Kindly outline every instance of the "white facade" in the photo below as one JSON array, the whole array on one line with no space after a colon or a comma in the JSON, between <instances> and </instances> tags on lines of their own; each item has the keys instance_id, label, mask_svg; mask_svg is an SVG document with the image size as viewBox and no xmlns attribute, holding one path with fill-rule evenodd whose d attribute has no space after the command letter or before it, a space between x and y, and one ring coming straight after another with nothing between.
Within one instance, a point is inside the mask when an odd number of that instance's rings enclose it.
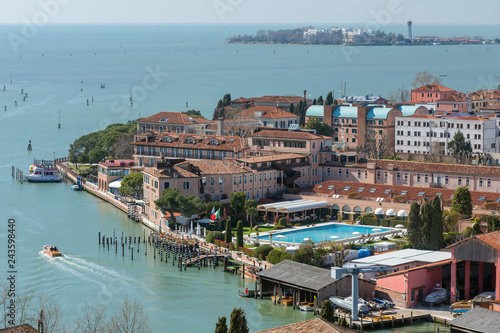
<instances>
[{"instance_id":1,"label":"white facade","mask_svg":"<svg viewBox=\"0 0 500 333\"><path fill-rule=\"evenodd\" d=\"M497 128L494 119L482 118L474 116L468 117L409 116L407 117L396 117L395 136L395 152L426 154L449 154L448 149L448 145L458 131L462 132L466 140L471 142L473 153L494 153L499 152L499 137Z\"/></svg>"}]
</instances>

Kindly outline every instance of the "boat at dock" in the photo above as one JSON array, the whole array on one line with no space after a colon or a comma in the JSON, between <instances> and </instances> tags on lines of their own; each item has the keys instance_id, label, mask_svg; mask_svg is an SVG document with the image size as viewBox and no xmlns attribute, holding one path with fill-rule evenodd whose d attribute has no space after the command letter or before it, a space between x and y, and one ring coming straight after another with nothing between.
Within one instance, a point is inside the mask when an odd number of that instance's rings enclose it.
<instances>
[{"instance_id":1,"label":"boat at dock","mask_svg":"<svg viewBox=\"0 0 500 333\"><path fill-rule=\"evenodd\" d=\"M258 291L256 290L248 290L248 289L246 290L242 292L243 291L238 291L238 295L241 297L255 297L255 296Z\"/></svg>"},{"instance_id":2,"label":"boat at dock","mask_svg":"<svg viewBox=\"0 0 500 333\"><path fill-rule=\"evenodd\" d=\"M314 311L314 303L308 302L303 302L299 304L299 309L302 311L306 311L306 312L310 311Z\"/></svg>"},{"instance_id":3,"label":"boat at dock","mask_svg":"<svg viewBox=\"0 0 500 333\"><path fill-rule=\"evenodd\" d=\"M450 299L449 298L448 291L445 289L439 286L439 284L432 289L431 293L426 296L425 301L427 303L431 305L437 305L445 302Z\"/></svg>"},{"instance_id":4,"label":"boat at dock","mask_svg":"<svg viewBox=\"0 0 500 333\"><path fill-rule=\"evenodd\" d=\"M30 175L25 179L29 182L61 182L63 179L63 177L57 173L57 170L53 161L41 160L35 160L33 164L30 167Z\"/></svg>"},{"instance_id":5,"label":"boat at dock","mask_svg":"<svg viewBox=\"0 0 500 333\"><path fill-rule=\"evenodd\" d=\"M342 298L344 297L334 296L330 296L329 299L333 304L335 306L342 309L347 311L351 311L352 309L352 298L350 297ZM358 309L359 313L366 314L370 313L370 309L364 302L358 302Z\"/></svg>"},{"instance_id":6,"label":"boat at dock","mask_svg":"<svg viewBox=\"0 0 500 333\"><path fill-rule=\"evenodd\" d=\"M45 245L44 247L43 245L43 251L45 255L52 257L61 257L62 255L62 254L58 249L56 246L49 245Z\"/></svg>"}]
</instances>

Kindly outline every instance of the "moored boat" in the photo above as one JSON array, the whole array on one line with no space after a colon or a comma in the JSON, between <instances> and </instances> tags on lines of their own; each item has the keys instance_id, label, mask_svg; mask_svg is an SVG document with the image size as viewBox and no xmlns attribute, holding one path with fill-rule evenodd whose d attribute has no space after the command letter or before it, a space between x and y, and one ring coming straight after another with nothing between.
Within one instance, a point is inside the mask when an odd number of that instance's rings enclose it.
<instances>
[{"instance_id":1,"label":"moored boat","mask_svg":"<svg viewBox=\"0 0 500 333\"><path fill-rule=\"evenodd\" d=\"M48 245L44 245L46 246L43 246L43 253L51 257L61 257L62 255L62 254L58 249L56 246Z\"/></svg>"},{"instance_id":2,"label":"moored boat","mask_svg":"<svg viewBox=\"0 0 500 333\"><path fill-rule=\"evenodd\" d=\"M303 302L299 304L299 309L302 311L314 311L314 303L308 302Z\"/></svg>"},{"instance_id":3,"label":"moored boat","mask_svg":"<svg viewBox=\"0 0 500 333\"><path fill-rule=\"evenodd\" d=\"M54 164L52 161L40 160L35 160L33 165L30 166L30 175L26 177L28 182L60 182L64 179L58 174Z\"/></svg>"},{"instance_id":4,"label":"moored boat","mask_svg":"<svg viewBox=\"0 0 500 333\"><path fill-rule=\"evenodd\" d=\"M425 302L430 304L432 305L436 304L437 305L445 302L450 299L449 298L448 291L445 289L439 286L439 284L432 289L431 293L426 296L425 301Z\"/></svg>"},{"instance_id":5,"label":"moored boat","mask_svg":"<svg viewBox=\"0 0 500 333\"><path fill-rule=\"evenodd\" d=\"M335 306L347 311L351 311L352 309L352 299L349 297L344 298L336 296L330 296L329 299L333 304ZM366 304L359 302L358 305L358 312L361 313L365 314L369 313L370 309L369 308Z\"/></svg>"},{"instance_id":6,"label":"moored boat","mask_svg":"<svg viewBox=\"0 0 500 333\"><path fill-rule=\"evenodd\" d=\"M246 290L242 292L243 291L238 291L238 295L241 297L255 297L255 295L257 291L255 290L250 290L246 289Z\"/></svg>"}]
</instances>

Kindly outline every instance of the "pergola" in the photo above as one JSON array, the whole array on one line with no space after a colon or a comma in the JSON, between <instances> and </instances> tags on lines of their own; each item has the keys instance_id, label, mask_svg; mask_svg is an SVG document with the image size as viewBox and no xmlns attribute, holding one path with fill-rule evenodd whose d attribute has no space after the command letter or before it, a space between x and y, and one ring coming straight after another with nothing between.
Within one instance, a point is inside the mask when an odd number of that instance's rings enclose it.
<instances>
[{"instance_id":1,"label":"pergola","mask_svg":"<svg viewBox=\"0 0 500 333\"><path fill-rule=\"evenodd\" d=\"M322 208L326 208L331 209L330 204L326 201L320 201L310 200L300 199L302 200L297 200L258 205L257 208L258 211L263 211L267 214L268 213L273 213L273 218L277 214L284 214L288 215L291 213L303 212L301 213L305 216L306 211L311 210Z\"/></svg>"}]
</instances>

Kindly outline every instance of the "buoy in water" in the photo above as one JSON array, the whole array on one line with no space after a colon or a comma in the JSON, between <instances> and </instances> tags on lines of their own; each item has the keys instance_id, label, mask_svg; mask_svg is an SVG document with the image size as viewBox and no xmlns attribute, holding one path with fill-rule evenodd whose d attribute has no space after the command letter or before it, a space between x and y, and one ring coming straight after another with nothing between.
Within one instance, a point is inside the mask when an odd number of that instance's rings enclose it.
<instances>
[{"instance_id":1,"label":"buoy in water","mask_svg":"<svg viewBox=\"0 0 500 333\"><path fill-rule=\"evenodd\" d=\"M87 98L87 103L86 103L88 107L89 103L89 100Z\"/></svg>"},{"instance_id":2,"label":"buoy in water","mask_svg":"<svg viewBox=\"0 0 500 333\"><path fill-rule=\"evenodd\" d=\"M27 150L30 151L32 150L31 140L30 139L28 145Z\"/></svg>"},{"instance_id":3,"label":"buoy in water","mask_svg":"<svg viewBox=\"0 0 500 333\"><path fill-rule=\"evenodd\" d=\"M15 101L15 106L17 106L17 101Z\"/></svg>"}]
</instances>

